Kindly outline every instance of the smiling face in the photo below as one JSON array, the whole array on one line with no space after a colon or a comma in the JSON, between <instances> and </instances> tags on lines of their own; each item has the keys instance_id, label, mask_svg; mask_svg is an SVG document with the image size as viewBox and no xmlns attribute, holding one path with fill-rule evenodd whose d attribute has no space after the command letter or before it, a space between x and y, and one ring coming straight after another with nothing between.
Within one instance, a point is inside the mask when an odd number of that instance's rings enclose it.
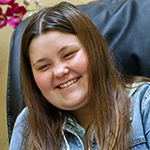
<instances>
[{"instance_id":1,"label":"smiling face","mask_svg":"<svg viewBox=\"0 0 150 150\"><path fill-rule=\"evenodd\" d=\"M88 95L88 61L87 56L85 50L83 46L76 35L63 33L58 31L49 31L49 32L38 37L32 40L29 49L29 53L31 65L35 81L40 90L44 97L53 105L58 108L65 110L69 110L74 111L80 109L86 108L89 102Z\"/></svg>"}]
</instances>

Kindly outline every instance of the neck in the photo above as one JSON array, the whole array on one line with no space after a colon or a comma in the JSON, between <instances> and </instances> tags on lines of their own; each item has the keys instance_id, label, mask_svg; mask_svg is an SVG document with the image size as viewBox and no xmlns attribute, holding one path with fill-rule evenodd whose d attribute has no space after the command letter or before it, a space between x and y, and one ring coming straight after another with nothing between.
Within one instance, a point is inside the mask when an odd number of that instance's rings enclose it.
<instances>
[{"instance_id":1,"label":"neck","mask_svg":"<svg viewBox=\"0 0 150 150\"><path fill-rule=\"evenodd\" d=\"M83 108L80 109L72 112L73 116L74 116L79 124L86 130L89 125L91 124L92 120L92 109L90 108L92 108L90 104L87 108L87 105L85 109Z\"/></svg>"}]
</instances>

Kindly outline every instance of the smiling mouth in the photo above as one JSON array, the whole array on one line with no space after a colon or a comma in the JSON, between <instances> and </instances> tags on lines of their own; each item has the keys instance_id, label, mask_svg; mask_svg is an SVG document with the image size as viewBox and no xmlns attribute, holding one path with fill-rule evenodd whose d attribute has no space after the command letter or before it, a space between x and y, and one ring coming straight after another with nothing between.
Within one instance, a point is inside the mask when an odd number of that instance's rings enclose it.
<instances>
[{"instance_id":1,"label":"smiling mouth","mask_svg":"<svg viewBox=\"0 0 150 150\"><path fill-rule=\"evenodd\" d=\"M78 77L78 78L71 80L66 83L59 86L57 86L61 89L69 86L75 83L79 80L80 77Z\"/></svg>"}]
</instances>

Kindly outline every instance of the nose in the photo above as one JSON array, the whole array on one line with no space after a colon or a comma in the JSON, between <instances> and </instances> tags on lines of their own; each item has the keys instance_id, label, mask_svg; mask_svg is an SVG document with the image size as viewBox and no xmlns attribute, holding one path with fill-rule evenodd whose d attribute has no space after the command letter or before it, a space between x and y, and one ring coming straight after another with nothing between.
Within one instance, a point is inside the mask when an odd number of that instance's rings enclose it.
<instances>
[{"instance_id":1,"label":"nose","mask_svg":"<svg viewBox=\"0 0 150 150\"><path fill-rule=\"evenodd\" d=\"M66 65L62 63L58 63L58 65L57 63L53 69L53 73L55 78L59 78L64 76L65 75L69 73L69 69Z\"/></svg>"}]
</instances>

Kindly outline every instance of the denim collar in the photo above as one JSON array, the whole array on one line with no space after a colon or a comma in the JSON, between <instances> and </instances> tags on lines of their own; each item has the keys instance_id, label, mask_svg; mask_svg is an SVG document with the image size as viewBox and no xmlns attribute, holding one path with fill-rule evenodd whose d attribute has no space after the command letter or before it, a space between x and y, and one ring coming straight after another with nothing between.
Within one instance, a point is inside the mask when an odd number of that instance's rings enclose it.
<instances>
[{"instance_id":1,"label":"denim collar","mask_svg":"<svg viewBox=\"0 0 150 150\"><path fill-rule=\"evenodd\" d=\"M85 133L85 129L75 120L73 121L71 117L66 117L63 125L63 129L66 130L72 131L76 133L77 133L77 134L81 139L83 142L83 138Z\"/></svg>"}]
</instances>

